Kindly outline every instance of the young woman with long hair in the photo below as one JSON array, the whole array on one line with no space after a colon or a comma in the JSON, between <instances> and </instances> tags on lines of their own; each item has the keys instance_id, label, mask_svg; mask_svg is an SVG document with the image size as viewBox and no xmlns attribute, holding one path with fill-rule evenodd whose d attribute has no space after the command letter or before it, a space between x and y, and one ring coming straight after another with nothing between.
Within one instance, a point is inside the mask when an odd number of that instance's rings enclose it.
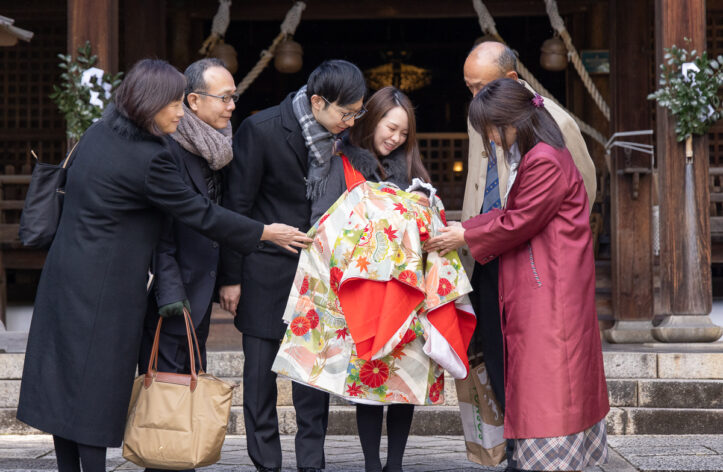
<instances>
[{"instance_id":1,"label":"young woman with long hair","mask_svg":"<svg viewBox=\"0 0 723 472\"><path fill-rule=\"evenodd\" d=\"M370 182L392 182L402 189L406 189L415 177L429 183L430 178L421 161L416 135L414 108L406 95L394 87L385 87L373 94L366 104L367 113L342 137L339 152L347 158L352 167ZM402 471L402 460L414 412L414 403L388 403L387 422L388 450L386 464L382 469L380 450L384 405L377 402L360 400L357 404L356 419L365 461L365 470L369 472L388 471ZM312 222L320 218L347 188L341 159L334 159L324 194L319 200L312 202Z\"/></svg>"}]
</instances>

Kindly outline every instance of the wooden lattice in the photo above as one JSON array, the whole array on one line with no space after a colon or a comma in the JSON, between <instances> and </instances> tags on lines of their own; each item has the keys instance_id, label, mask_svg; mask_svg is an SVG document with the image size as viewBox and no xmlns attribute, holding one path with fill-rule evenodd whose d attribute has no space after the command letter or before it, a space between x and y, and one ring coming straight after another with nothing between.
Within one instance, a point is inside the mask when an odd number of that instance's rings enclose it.
<instances>
[{"instance_id":1,"label":"wooden lattice","mask_svg":"<svg viewBox=\"0 0 723 472\"><path fill-rule=\"evenodd\" d=\"M468 148L468 135L464 133L417 133L422 160L447 210L453 211L461 209L467 172ZM463 169L455 171L455 162L459 168L460 164Z\"/></svg>"},{"instance_id":2,"label":"wooden lattice","mask_svg":"<svg viewBox=\"0 0 723 472\"><path fill-rule=\"evenodd\" d=\"M65 151L65 124L55 105L48 96L52 91L52 84L58 80L59 73L57 53L65 53L67 41L65 2L59 2L55 5L45 4L37 11L27 5L39 2L20 2L20 6L3 10L2 14L15 19L16 24L35 33L31 42L19 41L17 45L10 47L0 47L0 130L0 172L6 173L10 165L18 173L26 173L32 160L31 148L46 162L58 162Z\"/></svg>"}]
</instances>

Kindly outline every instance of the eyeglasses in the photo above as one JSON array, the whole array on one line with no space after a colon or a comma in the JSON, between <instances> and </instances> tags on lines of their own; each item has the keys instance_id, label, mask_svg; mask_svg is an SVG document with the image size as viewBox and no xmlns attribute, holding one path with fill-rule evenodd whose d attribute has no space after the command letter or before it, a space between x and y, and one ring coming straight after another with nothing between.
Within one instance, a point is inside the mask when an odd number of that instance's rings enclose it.
<instances>
[{"instance_id":1,"label":"eyeglasses","mask_svg":"<svg viewBox=\"0 0 723 472\"><path fill-rule=\"evenodd\" d=\"M357 119L361 118L368 110L363 106L360 110L356 112L344 112L340 110L335 110L341 113L341 120L345 122L351 120L352 118ZM332 105L332 103L328 101L325 97L321 96L321 97L327 104Z\"/></svg>"},{"instance_id":2,"label":"eyeglasses","mask_svg":"<svg viewBox=\"0 0 723 472\"><path fill-rule=\"evenodd\" d=\"M235 103L239 100L240 95L238 94L226 94L221 96L199 91L194 91L196 92L191 92L196 94L201 95L207 96L220 99L224 103L228 103L232 101Z\"/></svg>"}]
</instances>

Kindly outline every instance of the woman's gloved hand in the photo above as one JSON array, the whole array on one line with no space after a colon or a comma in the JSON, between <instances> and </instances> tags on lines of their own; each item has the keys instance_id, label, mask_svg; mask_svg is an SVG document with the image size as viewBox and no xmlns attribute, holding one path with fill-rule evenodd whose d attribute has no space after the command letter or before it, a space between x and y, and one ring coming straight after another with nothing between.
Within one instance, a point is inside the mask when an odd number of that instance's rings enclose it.
<instances>
[{"instance_id":1,"label":"woman's gloved hand","mask_svg":"<svg viewBox=\"0 0 723 472\"><path fill-rule=\"evenodd\" d=\"M159 316L164 318L168 318L178 316L183 316L183 308L186 308L190 315L190 304L188 300L184 300L168 304L161 306L158 310Z\"/></svg>"}]
</instances>

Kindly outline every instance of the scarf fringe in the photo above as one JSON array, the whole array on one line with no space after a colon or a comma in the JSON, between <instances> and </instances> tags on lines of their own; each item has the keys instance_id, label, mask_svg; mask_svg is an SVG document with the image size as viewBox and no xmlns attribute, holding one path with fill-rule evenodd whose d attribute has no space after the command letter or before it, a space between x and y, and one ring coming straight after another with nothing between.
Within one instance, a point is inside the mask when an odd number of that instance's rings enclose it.
<instances>
[{"instance_id":1,"label":"scarf fringe","mask_svg":"<svg viewBox=\"0 0 723 472\"><path fill-rule=\"evenodd\" d=\"M323 195L326 191L326 187L328 179L324 178L323 179L313 180L315 181L307 180L306 183L306 198L312 201L315 201Z\"/></svg>"}]
</instances>

